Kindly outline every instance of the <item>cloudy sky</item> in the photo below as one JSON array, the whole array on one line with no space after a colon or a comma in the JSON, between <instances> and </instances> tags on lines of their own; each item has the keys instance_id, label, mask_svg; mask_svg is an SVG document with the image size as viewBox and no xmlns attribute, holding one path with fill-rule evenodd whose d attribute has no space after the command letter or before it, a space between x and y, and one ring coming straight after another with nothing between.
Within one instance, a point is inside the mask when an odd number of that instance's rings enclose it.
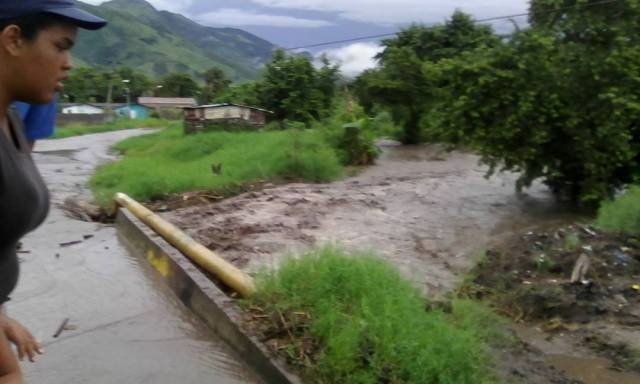
<instances>
[{"instance_id":1,"label":"cloudy sky","mask_svg":"<svg viewBox=\"0 0 640 384\"><path fill-rule=\"evenodd\" d=\"M443 21L458 8L472 14L478 19L491 17L524 13L527 9L528 0L147 0L158 9L181 13L202 24L216 27L229 26L246 30L283 47L294 47L329 41L394 32L403 26L413 22L434 23ZM346 45L344 44L313 49L315 53L323 51L336 60L342 61L344 72L357 72L373 64L372 56L379 50L375 40ZM495 25L496 29L501 30L511 28L511 23L503 22ZM83 0L88 3L99 4L105 0ZM527 18L517 18L518 22L524 25Z\"/></svg>"}]
</instances>

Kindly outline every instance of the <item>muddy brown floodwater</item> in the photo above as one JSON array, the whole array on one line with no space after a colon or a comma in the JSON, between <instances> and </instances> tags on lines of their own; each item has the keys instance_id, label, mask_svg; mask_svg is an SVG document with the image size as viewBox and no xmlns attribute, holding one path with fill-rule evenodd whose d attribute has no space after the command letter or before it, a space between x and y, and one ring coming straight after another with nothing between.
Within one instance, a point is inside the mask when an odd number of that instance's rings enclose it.
<instances>
[{"instance_id":1,"label":"muddy brown floodwater","mask_svg":"<svg viewBox=\"0 0 640 384\"><path fill-rule=\"evenodd\" d=\"M98 164L115 158L107 149L116 142L146 131L132 130L37 143L34 158L52 192L52 210L44 225L25 239L21 253L21 281L8 307L9 314L22 321L45 345L46 353L36 364L22 364L28 382L52 384L175 383L219 383L223 384L260 383L235 354L184 306L147 265L131 255L119 240L113 226L77 221L65 216L60 206L66 198L90 198L86 183ZM54 335L67 317L69 325L57 339Z\"/></svg>"},{"instance_id":2,"label":"muddy brown floodwater","mask_svg":"<svg viewBox=\"0 0 640 384\"><path fill-rule=\"evenodd\" d=\"M557 203L544 185L536 184L522 193L516 193L514 188L517 177L514 173L499 173L486 180L487 167L478 164L479 157L471 153L459 152L446 153L440 146L402 147L392 142L382 142L383 154L376 164L354 177L330 184L296 184L272 186L220 202L176 209L162 214L199 241L243 269L252 273L265 266L274 267L288 254L300 252L317 245L337 244L348 249L371 250L393 263L429 297L438 297L452 290L473 264L478 253L528 231L540 230L592 218ZM521 337L530 347L517 356L498 357L509 380L530 383L640 383L636 375L610 371L611 362L570 346L562 349L543 343L547 335L532 336L535 330L529 327L528 336L521 332Z\"/></svg>"},{"instance_id":3,"label":"muddy brown floodwater","mask_svg":"<svg viewBox=\"0 0 640 384\"><path fill-rule=\"evenodd\" d=\"M516 194L514 188L516 176L510 173L501 173L487 180L485 176L487 168L478 165L478 156L460 152L446 153L439 146L401 147L392 142L382 142L384 152L377 164L357 176L331 184L294 184L270 188L242 195L219 203L176 210L163 214L201 242L252 273L264 265L276 265L285 254L306 249L314 245L337 243L347 248L372 250L389 260L431 297L450 291L472 264L475 252L486 248L488 244L525 229L573 219L577 216L558 206L543 186L535 185L523 194Z\"/></svg>"}]
</instances>

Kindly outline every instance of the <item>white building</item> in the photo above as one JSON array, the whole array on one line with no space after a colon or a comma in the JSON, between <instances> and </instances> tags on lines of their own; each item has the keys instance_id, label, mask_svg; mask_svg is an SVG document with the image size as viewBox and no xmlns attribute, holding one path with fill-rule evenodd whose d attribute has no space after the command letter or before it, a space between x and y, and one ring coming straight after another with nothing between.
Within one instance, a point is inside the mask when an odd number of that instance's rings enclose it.
<instances>
[{"instance_id":1,"label":"white building","mask_svg":"<svg viewBox=\"0 0 640 384\"><path fill-rule=\"evenodd\" d=\"M105 114L105 109L94 105L88 104L74 104L70 105L62 106L61 110L62 114Z\"/></svg>"}]
</instances>

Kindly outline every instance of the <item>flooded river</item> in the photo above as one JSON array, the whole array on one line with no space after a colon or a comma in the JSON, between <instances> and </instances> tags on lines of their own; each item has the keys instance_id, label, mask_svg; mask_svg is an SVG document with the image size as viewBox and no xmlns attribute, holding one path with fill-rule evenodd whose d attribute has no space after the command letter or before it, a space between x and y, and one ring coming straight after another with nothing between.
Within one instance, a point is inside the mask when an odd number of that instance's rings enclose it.
<instances>
[{"instance_id":1,"label":"flooded river","mask_svg":"<svg viewBox=\"0 0 640 384\"><path fill-rule=\"evenodd\" d=\"M541 230L572 222L590 220L589 216L558 204L544 185L536 184L522 193L515 193L516 174L499 173L489 179L485 178L487 168L478 164L479 157L471 153L459 152L447 153L437 146L402 147L389 142L383 144L384 152L378 163L358 175L336 183L316 185L296 184L273 186L213 204L174 210L162 214L201 242L251 273L265 266L275 266L289 253L303 251L317 245L336 244L351 249L371 250L395 265L430 297L437 297L453 289L473 264L478 253L515 235ZM530 356L540 357L545 365L556 370L537 369L535 364L521 369L526 374L517 382L530 383L640 383L640 378L636 375L610 370L612 362L598 357L584 348L577 348L567 341L567 348L560 350L538 341L547 339L547 334L536 338L520 336L535 350ZM552 372L564 372L568 378L559 378Z\"/></svg>"},{"instance_id":2,"label":"flooded river","mask_svg":"<svg viewBox=\"0 0 640 384\"><path fill-rule=\"evenodd\" d=\"M112 226L76 221L66 217L59 206L67 197L90 198L86 184L96 165L113 158L108 152L109 146L127 137L144 133L137 130L109 133L38 143L34 157L52 192L53 205L51 213L43 226L25 239L21 259L21 280L8 309L10 314L24 323L45 345L46 354L35 364L23 363L28 382L53 384L90 383L94 384L131 383L197 383L212 382L224 384L260 383L225 344L214 335L184 307L146 265L128 253L119 240ZM68 326L57 339L54 334L68 317Z\"/></svg>"},{"instance_id":3,"label":"flooded river","mask_svg":"<svg viewBox=\"0 0 640 384\"><path fill-rule=\"evenodd\" d=\"M538 184L521 194L516 194L514 188L516 175L503 172L487 180L485 176L487 168L478 165L478 156L463 152L446 153L436 146L420 147L402 147L388 141L383 144L384 152L377 165L369 168L359 175L340 182L320 185L297 184L268 188L264 191L246 194L217 204L183 209L167 213L167 217L200 241L249 271L255 271L263 265L277 265L281 257L289 252L301 251L313 245L336 243L348 248L373 250L396 265L428 295L433 297L451 290L473 262L475 254L501 238L531 228L574 219L577 215L557 205L546 189Z\"/></svg>"}]
</instances>

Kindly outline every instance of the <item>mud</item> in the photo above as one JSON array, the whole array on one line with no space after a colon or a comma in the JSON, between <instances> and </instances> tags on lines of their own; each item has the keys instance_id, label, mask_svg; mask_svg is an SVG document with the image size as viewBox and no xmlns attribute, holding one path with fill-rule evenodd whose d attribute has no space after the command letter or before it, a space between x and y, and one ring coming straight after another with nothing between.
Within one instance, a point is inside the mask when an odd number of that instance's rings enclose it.
<instances>
[{"instance_id":1,"label":"mud","mask_svg":"<svg viewBox=\"0 0 640 384\"><path fill-rule=\"evenodd\" d=\"M28 382L53 384L62 383L193 383L212 382L230 384L260 382L230 349L184 307L149 267L130 254L119 241L112 226L75 220L64 214L62 207L66 199L82 200L91 198L86 184L95 167L102 162L115 159L107 148L126 137L145 133L139 130L132 130L37 143L34 158L52 192L53 208L44 225L24 239L21 251L21 278L17 289L7 306L9 314L23 322L44 344L46 352L35 364L22 364ZM54 338L63 321L68 318L68 325Z\"/></svg>"},{"instance_id":2,"label":"mud","mask_svg":"<svg viewBox=\"0 0 640 384\"><path fill-rule=\"evenodd\" d=\"M546 353L551 364L585 383L640 383L640 377L640 287L640 237L624 234L607 233L585 225L573 225L547 229L543 232L528 232L488 251L486 256L472 272L473 282L463 287L462 292L475 298L491 300L500 312L529 326L518 328L518 336ZM578 260L589 260L588 267L580 278L574 273Z\"/></svg>"},{"instance_id":3,"label":"mud","mask_svg":"<svg viewBox=\"0 0 640 384\"><path fill-rule=\"evenodd\" d=\"M268 186L260 191L248 193L228 200L179 209L162 214L201 242L237 265L253 273L263 266L274 266L288 253L300 251L319 244L338 243L348 248L371 249L394 263L427 294L433 297L449 291L455 287L459 279L471 266L476 251L516 231L535 226L570 220L578 216L557 205L542 185L535 185L524 194L516 194L514 190L515 174L502 173L485 180L486 168L478 165L478 156L461 152L447 153L437 146L417 147L401 147L389 141L382 144L383 154L376 165L356 176L340 182L322 185L296 184L281 186Z\"/></svg>"}]
</instances>

